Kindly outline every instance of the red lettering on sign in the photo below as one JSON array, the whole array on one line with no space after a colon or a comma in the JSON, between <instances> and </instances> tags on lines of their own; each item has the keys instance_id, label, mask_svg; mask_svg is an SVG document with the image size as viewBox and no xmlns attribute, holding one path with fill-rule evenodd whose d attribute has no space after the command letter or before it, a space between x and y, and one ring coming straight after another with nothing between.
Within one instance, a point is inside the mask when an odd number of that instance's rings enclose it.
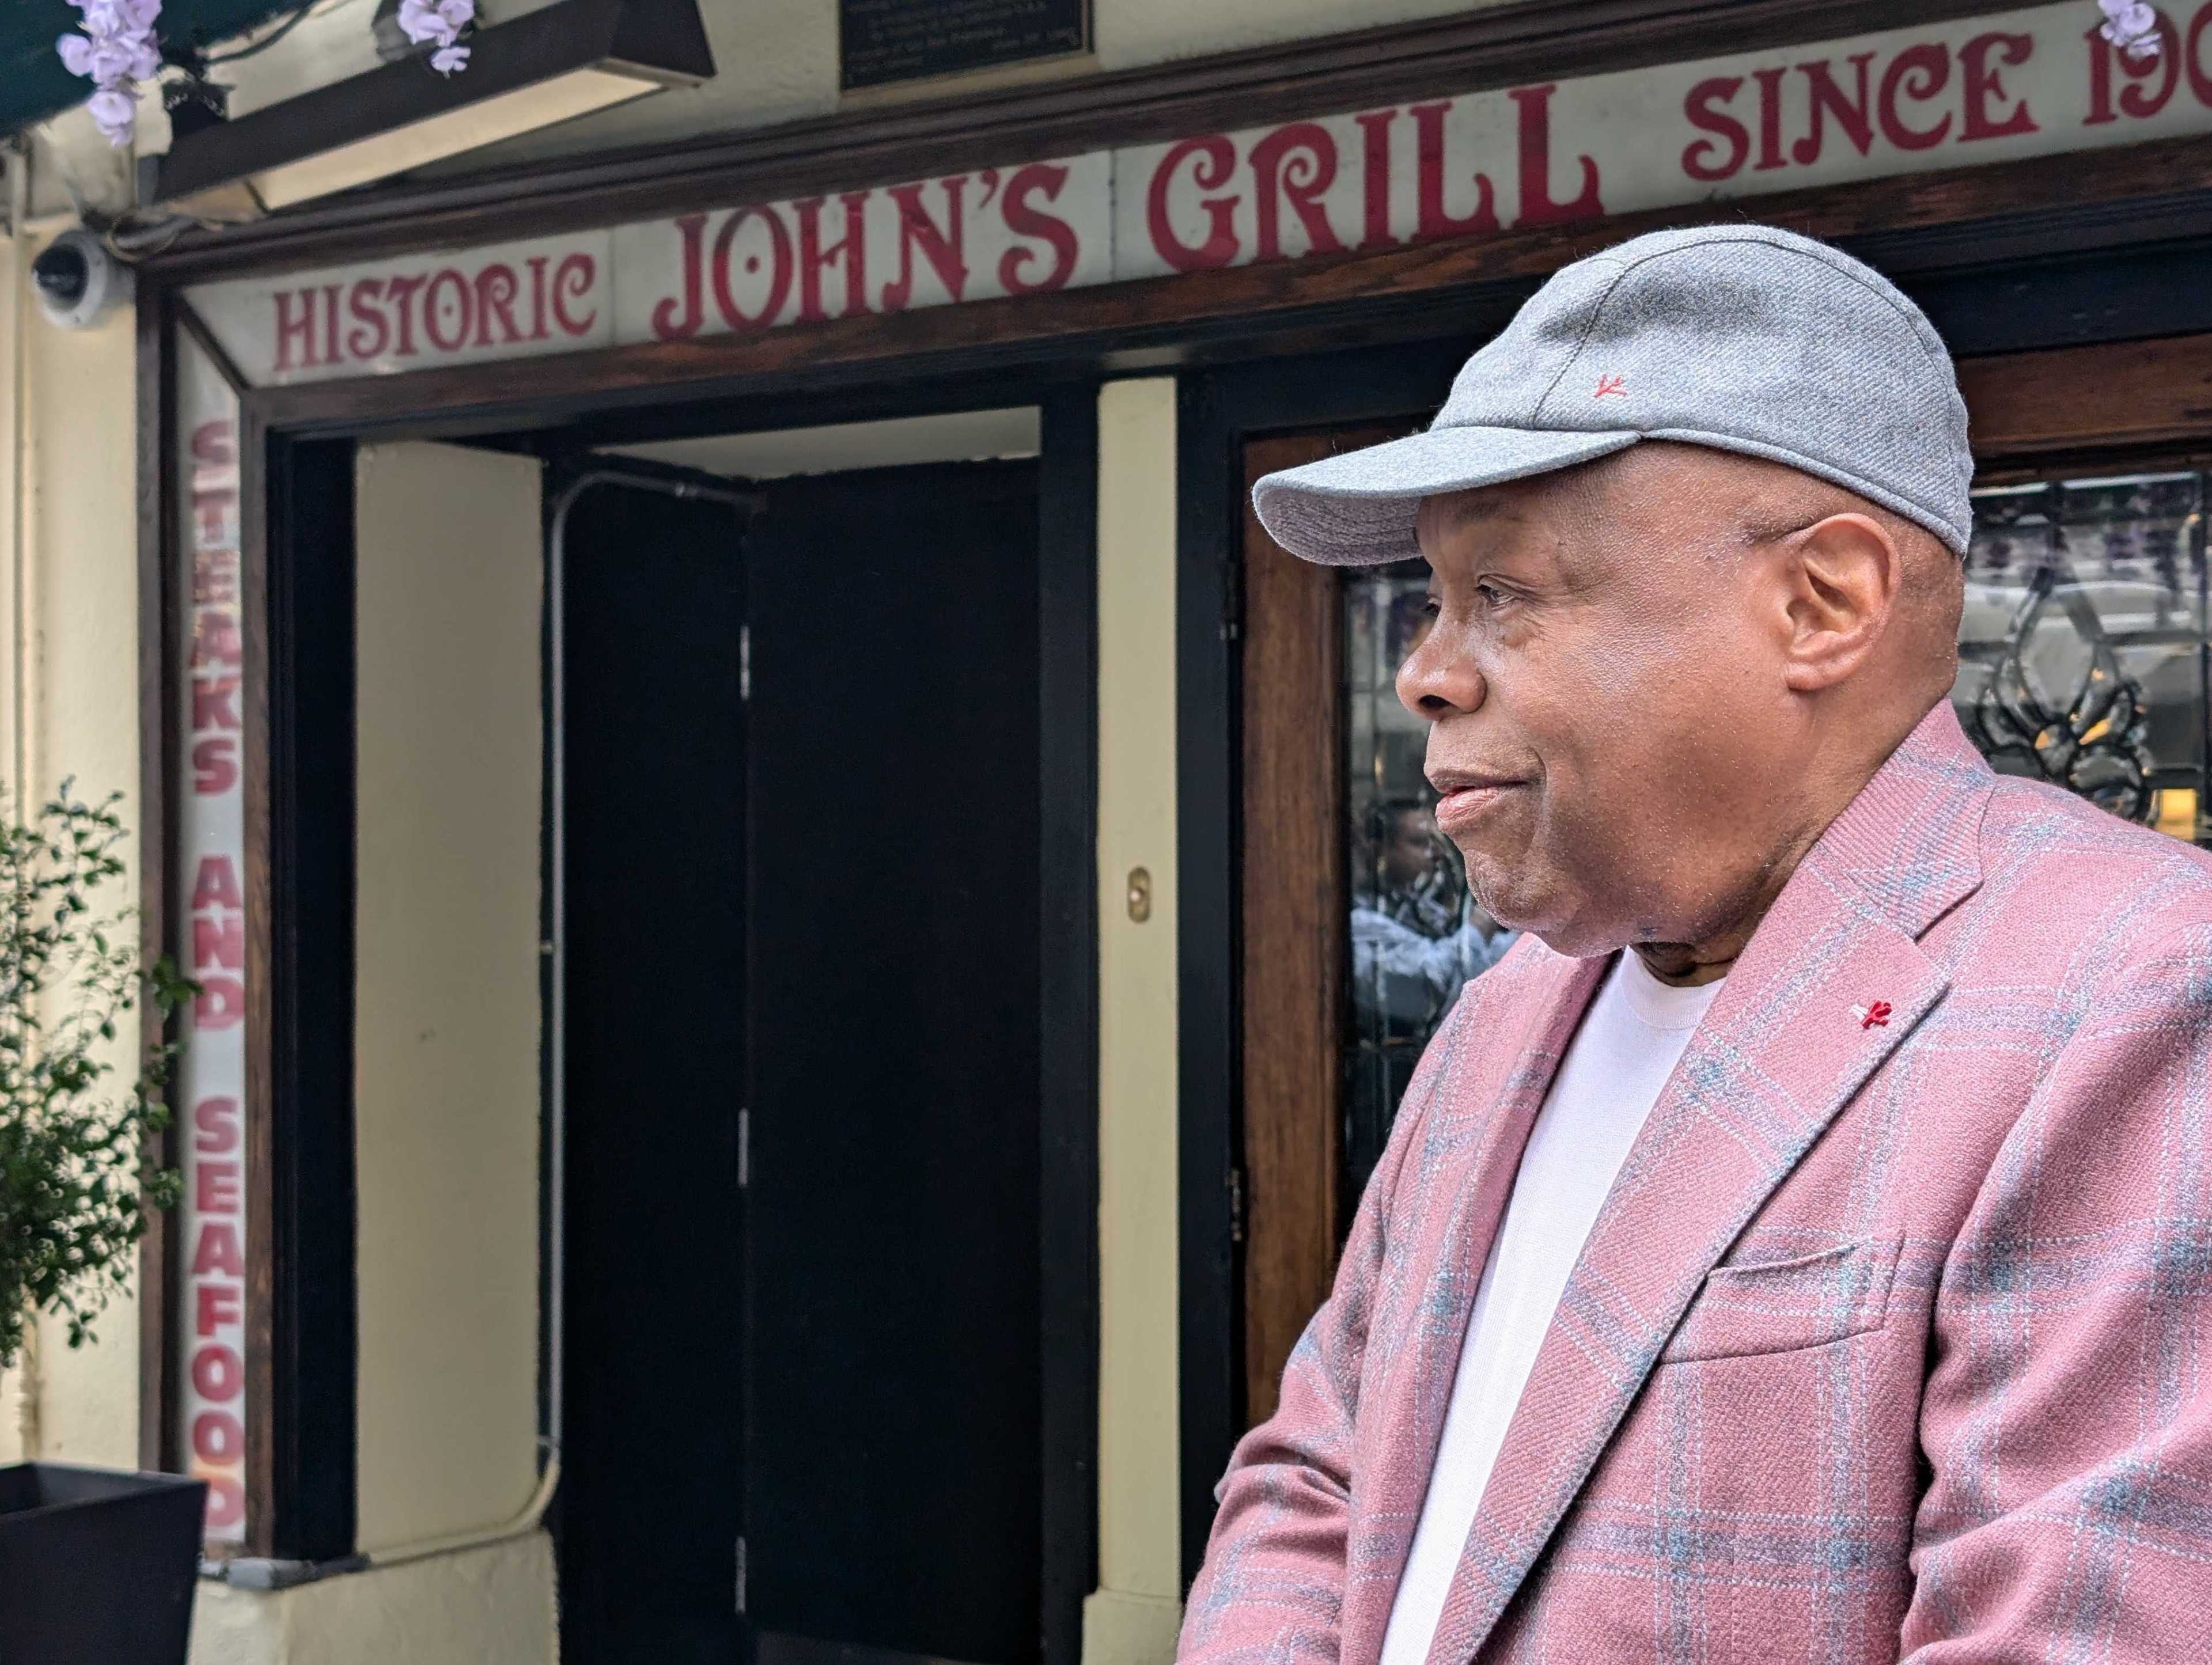
<instances>
[{"instance_id":1,"label":"red lettering on sign","mask_svg":"<svg viewBox=\"0 0 2212 1665\"><path fill-rule=\"evenodd\" d=\"M242 1318L240 1286L234 1284L208 1282L195 1285L196 1333L202 1337L213 1337L223 1325L240 1323Z\"/></svg>"},{"instance_id":2,"label":"red lettering on sign","mask_svg":"<svg viewBox=\"0 0 2212 1665\"><path fill-rule=\"evenodd\" d=\"M195 1205L203 1212L228 1214L240 1212L239 1164L234 1162L199 1162L195 1169Z\"/></svg>"},{"instance_id":3,"label":"red lettering on sign","mask_svg":"<svg viewBox=\"0 0 2212 1665\"><path fill-rule=\"evenodd\" d=\"M1353 118L1363 132L1363 234L1360 248L1370 249L1390 246L1396 242L1390 228L1390 130L1399 112L1395 108L1364 113Z\"/></svg>"},{"instance_id":4,"label":"red lettering on sign","mask_svg":"<svg viewBox=\"0 0 2212 1665\"><path fill-rule=\"evenodd\" d=\"M1494 188L1487 174L1478 172L1472 176L1477 192L1477 206L1468 214L1455 216L1445 208L1445 117L1451 106L1448 100L1411 106L1416 136L1416 242L1425 242L1477 232L1494 232L1500 228L1494 210Z\"/></svg>"},{"instance_id":5,"label":"red lettering on sign","mask_svg":"<svg viewBox=\"0 0 2212 1665\"><path fill-rule=\"evenodd\" d=\"M1992 113L1992 101L2008 99L2002 82L2000 68L1987 62L1994 52L2001 66L2025 64L2033 53L2033 36L1990 32L1970 39L1959 52L1963 73L1965 98L1962 142L1996 138L2039 131L2023 97L2008 113Z\"/></svg>"},{"instance_id":6,"label":"red lettering on sign","mask_svg":"<svg viewBox=\"0 0 2212 1665\"><path fill-rule=\"evenodd\" d=\"M842 194L838 199L844 210L844 236L825 247L821 241L820 212L827 199L817 197L794 204L799 230L799 321L817 321L828 316L822 301L821 275L833 263L842 263L845 282L844 316L866 311L866 246L865 207L870 193L865 191Z\"/></svg>"},{"instance_id":7,"label":"red lettering on sign","mask_svg":"<svg viewBox=\"0 0 2212 1665\"><path fill-rule=\"evenodd\" d=\"M242 1486L235 1479L222 1474L201 1474L195 1477L204 1479L209 1486L206 1521L209 1529L222 1528L237 1524L244 1518L244 1502Z\"/></svg>"},{"instance_id":8,"label":"red lettering on sign","mask_svg":"<svg viewBox=\"0 0 2212 1665\"><path fill-rule=\"evenodd\" d=\"M681 216L675 222L679 233L679 264L682 277L682 301L672 295L659 300L650 316L650 325L658 339L687 338L696 334L703 320L702 312L702 270L703 232L708 216L699 213ZM533 262L542 284L543 258Z\"/></svg>"},{"instance_id":9,"label":"red lettering on sign","mask_svg":"<svg viewBox=\"0 0 2212 1665\"><path fill-rule=\"evenodd\" d=\"M228 1466L239 1461L243 1454L244 1438L242 1427L236 1416L227 1411L218 1409L203 1412L194 1419L192 1427L193 1454L204 1461Z\"/></svg>"},{"instance_id":10,"label":"red lettering on sign","mask_svg":"<svg viewBox=\"0 0 2212 1665\"><path fill-rule=\"evenodd\" d=\"M276 370L281 372L295 368L313 368L315 364L314 292L312 289L295 291L277 291L273 297L276 315Z\"/></svg>"},{"instance_id":11,"label":"red lettering on sign","mask_svg":"<svg viewBox=\"0 0 2212 1665\"><path fill-rule=\"evenodd\" d=\"M190 1366L194 1388L204 1399L221 1403L238 1397L243 1384L243 1366L237 1352L228 1346L216 1342L195 1350Z\"/></svg>"},{"instance_id":12,"label":"red lettering on sign","mask_svg":"<svg viewBox=\"0 0 2212 1665\"><path fill-rule=\"evenodd\" d=\"M230 737L215 737L195 742L191 752L195 795L203 796L219 796L233 789L240 777L236 756L237 741Z\"/></svg>"},{"instance_id":13,"label":"red lettering on sign","mask_svg":"<svg viewBox=\"0 0 2212 1665\"><path fill-rule=\"evenodd\" d=\"M203 1223L191 1270L191 1275L196 1278L212 1273L222 1273L242 1279L245 1275L244 1258L235 1227L225 1221L217 1220ZM207 1397L215 1398L222 1396L208 1393Z\"/></svg>"},{"instance_id":14,"label":"red lettering on sign","mask_svg":"<svg viewBox=\"0 0 2212 1665\"><path fill-rule=\"evenodd\" d=\"M199 1030L213 1030L231 1027L242 1020L244 1007L244 989L240 979L212 975L199 979L203 991L194 1000L194 1026Z\"/></svg>"},{"instance_id":15,"label":"red lettering on sign","mask_svg":"<svg viewBox=\"0 0 2212 1665\"><path fill-rule=\"evenodd\" d=\"M532 256L527 262L532 276L532 326L529 337L533 340L549 339L547 319L547 270L550 256Z\"/></svg>"},{"instance_id":16,"label":"red lettering on sign","mask_svg":"<svg viewBox=\"0 0 2212 1665\"><path fill-rule=\"evenodd\" d=\"M1077 230L1062 217L1032 205L1031 197L1040 196L1048 203L1056 201L1069 176L1069 169L1057 163L1030 163L1016 171L1006 184L1001 201L1001 215L1008 230L1019 238L1042 240L1052 252L1052 263L1041 277L1030 279L1025 270L1042 258L1026 243L1006 250L1001 256L997 274L1000 289L1013 295L1060 289L1069 281L1080 255Z\"/></svg>"},{"instance_id":17,"label":"red lettering on sign","mask_svg":"<svg viewBox=\"0 0 2212 1665\"><path fill-rule=\"evenodd\" d=\"M945 223L940 228L922 206L921 183L888 187L898 211L898 276L884 284L880 297L886 312L902 311L909 305L913 293L915 251L921 251L954 302L963 299L967 272L964 258L964 223L963 194L968 176L957 174L938 181L948 203Z\"/></svg>"},{"instance_id":18,"label":"red lettering on sign","mask_svg":"<svg viewBox=\"0 0 2212 1665\"><path fill-rule=\"evenodd\" d=\"M714 246L712 274L718 310L732 330L773 326L781 313L791 289L793 274L791 240L781 219L773 209L755 205L733 210L726 221ZM734 240L742 226L756 218L768 228L771 269L767 294L757 314L745 313L731 288L731 265ZM757 274L760 265L759 254L746 255L744 267L748 275Z\"/></svg>"},{"instance_id":19,"label":"red lettering on sign","mask_svg":"<svg viewBox=\"0 0 2212 1665\"><path fill-rule=\"evenodd\" d=\"M2211 5L2199 11L2190 32L2190 51L2182 53L2176 32L2162 11L2156 14L2159 51L2152 58L2116 52L2099 27L2086 31L2090 76L2091 110L2083 125L2107 124L2115 120L2112 76L2115 63L2130 82L2118 92L2118 111L2139 118L2154 115L2165 106L2176 88L2185 56L2194 84L2203 72L2193 60L2198 30L2212 9ZM2147 93L2141 83L2154 76L2160 80L2156 91Z\"/></svg>"},{"instance_id":20,"label":"red lettering on sign","mask_svg":"<svg viewBox=\"0 0 2212 1665\"><path fill-rule=\"evenodd\" d=\"M596 279L596 261L590 254L579 252L566 256L554 270L552 286L552 312L556 322L565 333L575 337L589 332L599 317L596 309L579 320L571 317L567 304L572 299L580 300L590 291Z\"/></svg>"},{"instance_id":21,"label":"red lettering on sign","mask_svg":"<svg viewBox=\"0 0 2212 1665\"><path fill-rule=\"evenodd\" d=\"M235 460L231 422L219 419L201 424L193 430L189 441L190 453L196 461L226 465Z\"/></svg>"},{"instance_id":22,"label":"red lettering on sign","mask_svg":"<svg viewBox=\"0 0 2212 1665\"><path fill-rule=\"evenodd\" d=\"M467 279L457 270L447 267L432 276L423 294L422 312L424 331L432 344L442 352L453 352L465 345L474 325L474 290Z\"/></svg>"},{"instance_id":23,"label":"red lettering on sign","mask_svg":"<svg viewBox=\"0 0 2212 1665\"><path fill-rule=\"evenodd\" d=\"M234 912L227 915L195 915L191 921L192 963L195 972L220 966L234 969L243 969L243 915Z\"/></svg>"},{"instance_id":24,"label":"red lettering on sign","mask_svg":"<svg viewBox=\"0 0 2212 1665\"><path fill-rule=\"evenodd\" d=\"M194 559L193 605L210 608L236 602L237 550L228 547L198 550ZM226 505L235 495L227 490L219 495Z\"/></svg>"},{"instance_id":25,"label":"red lettering on sign","mask_svg":"<svg viewBox=\"0 0 2212 1665\"><path fill-rule=\"evenodd\" d=\"M1722 181L1733 176L1741 167L1750 152L1750 134L1742 124L1720 108L1731 101L1743 83L1742 77L1714 77L1698 82L1685 97L1684 115L1692 125L1704 132L1727 139L1729 148L1725 161L1713 161L1717 148L1713 137L1696 139L1682 152L1681 165L1686 176L1703 182Z\"/></svg>"},{"instance_id":26,"label":"red lettering on sign","mask_svg":"<svg viewBox=\"0 0 2212 1665\"><path fill-rule=\"evenodd\" d=\"M475 281L477 327L476 343L479 348L496 345L491 336L491 324L495 317L500 323L504 343L514 343L524 338L515 322L512 306L519 291L519 283L513 268L502 263L493 263L477 272Z\"/></svg>"},{"instance_id":27,"label":"red lettering on sign","mask_svg":"<svg viewBox=\"0 0 2212 1665\"><path fill-rule=\"evenodd\" d=\"M1759 159L1753 171L1766 171L1779 168L1786 165L1781 141L1781 85L1788 71L1783 67L1755 69L1752 74L1759 88Z\"/></svg>"},{"instance_id":28,"label":"red lettering on sign","mask_svg":"<svg viewBox=\"0 0 2212 1665\"><path fill-rule=\"evenodd\" d=\"M228 514L236 500L235 487L224 484L195 488L191 495L191 506L194 520L196 541L203 544L218 543L225 538Z\"/></svg>"},{"instance_id":29,"label":"red lettering on sign","mask_svg":"<svg viewBox=\"0 0 2212 1665\"><path fill-rule=\"evenodd\" d=\"M190 907L194 911L214 907L242 908L242 896L230 857L213 855L202 858L198 869Z\"/></svg>"},{"instance_id":30,"label":"red lettering on sign","mask_svg":"<svg viewBox=\"0 0 2212 1665\"><path fill-rule=\"evenodd\" d=\"M2202 105L2212 109L2212 70L2206 67L2203 38L2209 27L2212 27L2212 0L2209 1L2194 14L2188 28L2182 58L2188 76L2192 94Z\"/></svg>"},{"instance_id":31,"label":"red lettering on sign","mask_svg":"<svg viewBox=\"0 0 2212 1665\"><path fill-rule=\"evenodd\" d=\"M239 675L214 675L192 678L192 710L191 726L196 732L213 729L238 730L240 726L238 712L232 702L242 681Z\"/></svg>"},{"instance_id":32,"label":"red lettering on sign","mask_svg":"<svg viewBox=\"0 0 2212 1665\"><path fill-rule=\"evenodd\" d=\"M1339 167L1334 142L1326 129L1313 122L1298 122L1281 126L1256 143L1250 151L1257 222L1256 259L1269 260L1282 258L1279 199L1288 204L1301 222L1311 254L1342 252L1342 246L1328 220L1322 197L1334 183Z\"/></svg>"},{"instance_id":33,"label":"red lettering on sign","mask_svg":"<svg viewBox=\"0 0 2212 1665\"><path fill-rule=\"evenodd\" d=\"M325 337L325 362L336 365L341 362L339 344L339 301L341 288L337 284L325 287L323 313Z\"/></svg>"},{"instance_id":34,"label":"red lettering on sign","mask_svg":"<svg viewBox=\"0 0 2212 1665\"><path fill-rule=\"evenodd\" d=\"M1573 199L1562 203L1551 197L1549 102L1556 85L1549 84L1508 90L1519 108L1518 131L1519 146L1520 211L1516 226L1564 222L1602 216L1605 211L1600 197L1599 170L1595 161L1586 154L1578 158L1583 188Z\"/></svg>"},{"instance_id":35,"label":"red lettering on sign","mask_svg":"<svg viewBox=\"0 0 2212 1665\"><path fill-rule=\"evenodd\" d=\"M1234 210L1239 198L1233 195L1201 197L1200 204L1208 217L1210 229L1205 242L1188 246L1177 239L1168 213L1168 196L1177 168L1186 158L1198 158L1192 177L1200 191L1218 191L1229 181L1236 167L1235 145L1225 135L1212 134L1186 139L1170 149L1154 170L1147 197L1147 230L1155 251L1174 270L1188 271L1228 266L1239 251L1233 225Z\"/></svg>"},{"instance_id":36,"label":"red lettering on sign","mask_svg":"<svg viewBox=\"0 0 2212 1665\"><path fill-rule=\"evenodd\" d=\"M1851 56L1848 60L1856 72L1856 101L1848 99L1834 79L1826 59L1796 65L1807 79L1810 100L1809 125L1807 133L1792 147L1793 158L1802 166L1818 161L1824 144L1826 118L1832 114L1860 155L1867 155L1873 139L1873 112L1870 106L1869 69L1875 54L1869 52Z\"/></svg>"},{"instance_id":37,"label":"red lettering on sign","mask_svg":"<svg viewBox=\"0 0 2212 1665\"><path fill-rule=\"evenodd\" d=\"M1877 95L1877 115L1883 137L1899 149L1911 151L1929 149L1941 143L1950 133L1953 116L1948 112L1933 126L1917 127L1906 124L1900 107L1903 99L1925 102L1942 92L1950 80L1951 61L1948 49L1940 44L1924 43L1901 51L1885 69Z\"/></svg>"},{"instance_id":38,"label":"red lettering on sign","mask_svg":"<svg viewBox=\"0 0 2212 1665\"><path fill-rule=\"evenodd\" d=\"M190 665L194 669L214 665L238 666L241 662L242 643L235 621L224 613L210 610L202 612L196 622Z\"/></svg>"},{"instance_id":39,"label":"red lettering on sign","mask_svg":"<svg viewBox=\"0 0 2212 1665\"><path fill-rule=\"evenodd\" d=\"M345 337L349 356L361 362L373 361L384 354L390 339L390 325L381 307L374 304L385 289L382 279L363 278L353 283L349 298L349 308L356 323Z\"/></svg>"},{"instance_id":40,"label":"red lettering on sign","mask_svg":"<svg viewBox=\"0 0 2212 1665\"><path fill-rule=\"evenodd\" d=\"M424 274L391 277L386 285L386 295L396 314L398 342L394 350L394 356L410 356L417 355L414 329L414 297L429 280Z\"/></svg>"},{"instance_id":41,"label":"red lettering on sign","mask_svg":"<svg viewBox=\"0 0 2212 1665\"><path fill-rule=\"evenodd\" d=\"M197 1156L222 1154L237 1149L240 1142L238 1100L230 1096L216 1096L202 1100L194 1109L192 1118L195 1131L193 1149Z\"/></svg>"}]
</instances>

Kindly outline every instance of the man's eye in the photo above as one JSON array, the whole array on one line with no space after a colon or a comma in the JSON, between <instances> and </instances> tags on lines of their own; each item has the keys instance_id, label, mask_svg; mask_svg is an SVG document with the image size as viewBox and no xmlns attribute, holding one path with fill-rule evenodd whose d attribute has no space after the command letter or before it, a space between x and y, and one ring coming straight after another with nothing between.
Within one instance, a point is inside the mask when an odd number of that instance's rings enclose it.
<instances>
[{"instance_id":1,"label":"man's eye","mask_svg":"<svg viewBox=\"0 0 2212 1665\"><path fill-rule=\"evenodd\" d=\"M1441 615L1441 602L1439 597L1430 595L1424 598L1419 609L1422 615L1432 620Z\"/></svg>"},{"instance_id":2,"label":"man's eye","mask_svg":"<svg viewBox=\"0 0 2212 1665\"><path fill-rule=\"evenodd\" d=\"M1482 583L1475 586L1475 592L1486 606L1493 607L1502 605L1510 599L1506 593L1494 585Z\"/></svg>"}]
</instances>

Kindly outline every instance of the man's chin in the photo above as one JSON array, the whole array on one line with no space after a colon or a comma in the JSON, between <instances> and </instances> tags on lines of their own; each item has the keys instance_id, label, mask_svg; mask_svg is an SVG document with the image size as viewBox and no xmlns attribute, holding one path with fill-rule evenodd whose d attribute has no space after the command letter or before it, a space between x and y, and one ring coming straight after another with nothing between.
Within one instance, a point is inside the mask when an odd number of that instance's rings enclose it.
<instances>
[{"instance_id":1,"label":"man's chin","mask_svg":"<svg viewBox=\"0 0 2212 1665\"><path fill-rule=\"evenodd\" d=\"M1534 936L1557 952L1573 957L1589 957L1611 953L1627 939L1619 923L1591 920L1556 892L1547 892L1522 883L1486 884L1480 873L1470 866L1470 886L1477 901L1502 929Z\"/></svg>"}]
</instances>

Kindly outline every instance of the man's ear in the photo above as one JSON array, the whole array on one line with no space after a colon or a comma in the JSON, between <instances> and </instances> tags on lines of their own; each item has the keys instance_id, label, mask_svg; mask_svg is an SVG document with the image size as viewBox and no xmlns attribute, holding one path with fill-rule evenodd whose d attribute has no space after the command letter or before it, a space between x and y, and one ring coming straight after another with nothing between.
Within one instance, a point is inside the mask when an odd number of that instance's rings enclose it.
<instances>
[{"instance_id":1,"label":"man's ear","mask_svg":"<svg viewBox=\"0 0 2212 1665\"><path fill-rule=\"evenodd\" d=\"M1864 663L1891 618L1902 579L1903 554L1891 533L1867 514L1840 512L1802 530L1788 541L1784 576L1790 587L1787 607L1790 629L1784 658L1785 684L1794 692L1814 693L1844 682Z\"/></svg>"}]
</instances>

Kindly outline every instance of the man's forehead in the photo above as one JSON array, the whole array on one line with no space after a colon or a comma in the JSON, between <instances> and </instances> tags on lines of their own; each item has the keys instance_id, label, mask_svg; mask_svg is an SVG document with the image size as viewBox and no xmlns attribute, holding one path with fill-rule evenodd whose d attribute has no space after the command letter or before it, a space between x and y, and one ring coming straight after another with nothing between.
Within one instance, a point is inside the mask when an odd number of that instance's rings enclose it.
<instances>
[{"instance_id":1,"label":"man's forehead","mask_svg":"<svg viewBox=\"0 0 2212 1665\"><path fill-rule=\"evenodd\" d=\"M1571 478L1584 471L1571 470L1534 478L1425 497L1417 513L1416 535L1425 554L1431 554L1431 540L1469 533L1504 541L1534 530L1555 527L1563 512L1585 515L1601 508L1594 483Z\"/></svg>"}]
</instances>

